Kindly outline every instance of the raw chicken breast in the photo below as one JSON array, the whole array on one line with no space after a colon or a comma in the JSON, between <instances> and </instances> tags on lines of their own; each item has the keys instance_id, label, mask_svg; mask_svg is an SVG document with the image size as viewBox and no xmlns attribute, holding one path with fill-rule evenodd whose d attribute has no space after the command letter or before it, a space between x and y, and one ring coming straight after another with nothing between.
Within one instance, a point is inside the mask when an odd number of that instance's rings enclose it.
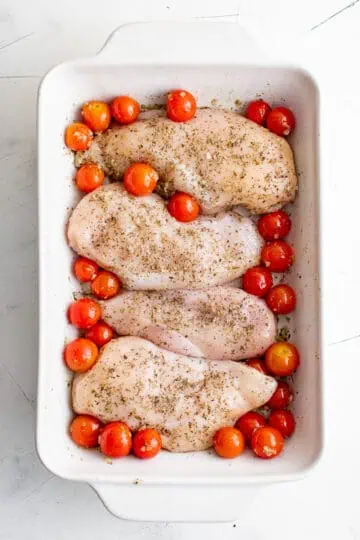
<instances>
[{"instance_id":1,"label":"raw chicken breast","mask_svg":"<svg viewBox=\"0 0 360 540\"><path fill-rule=\"evenodd\" d=\"M184 123L176 123L166 118L163 112L151 111L140 116L138 121L126 127L116 126L104 133L96 136L89 150L76 156L76 166L89 161L98 163L105 169L106 173L117 179L121 178L126 168L133 162L145 161L153 166L160 174L162 191L168 194L178 190L194 195L200 203L203 214L214 214L240 204L252 213L261 214L280 208L294 199L297 189L297 180L292 151L287 141L234 112L221 110L199 109L194 120Z\"/></svg>"},{"instance_id":2,"label":"raw chicken breast","mask_svg":"<svg viewBox=\"0 0 360 540\"><path fill-rule=\"evenodd\" d=\"M249 219L232 212L221 214L215 217L202 216L190 223L181 223L174 219L167 210L165 201L155 194L144 197L135 197L128 194L121 183L114 183L97 189L83 198L72 213L68 227L68 238L70 246L79 254L96 261L100 266L117 274L126 288L138 290L187 288L196 289L224 283L240 276L249 268L258 263L263 242L254 223Z\"/></svg>"},{"instance_id":3,"label":"raw chicken breast","mask_svg":"<svg viewBox=\"0 0 360 540\"><path fill-rule=\"evenodd\" d=\"M102 302L102 318L121 335L139 336L173 352L190 356L221 360L240 360L260 355L275 341L276 333L275 317L264 301L241 290L229 287L217 287L208 289L195 291L187 290L165 291L139 291L125 292L107 301Z\"/></svg>"},{"instance_id":4,"label":"raw chicken breast","mask_svg":"<svg viewBox=\"0 0 360 540\"><path fill-rule=\"evenodd\" d=\"M102 348L98 361L87 373L75 375L72 391L73 410L78 414L90 414L105 422L121 420L126 422L133 431L143 427L154 427L162 434L163 448L176 452L186 452L206 449L212 445L212 436L220 427L233 424L239 416L266 403L273 393L277 385L276 380L242 363L227 361L211 361L179 355L166 351L147 341L136 337L123 337L112 341Z\"/></svg>"}]
</instances>

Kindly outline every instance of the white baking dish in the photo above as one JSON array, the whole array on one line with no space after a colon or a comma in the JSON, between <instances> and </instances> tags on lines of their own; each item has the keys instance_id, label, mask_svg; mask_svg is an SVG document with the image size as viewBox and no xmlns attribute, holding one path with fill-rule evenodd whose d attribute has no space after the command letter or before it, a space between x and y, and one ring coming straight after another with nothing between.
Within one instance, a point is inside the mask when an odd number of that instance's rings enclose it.
<instances>
[{"instance_id":1,"label":"white baking dish","mask_svg":"<svg viewBox=\"0 0 360 540\"><path fill-rule=\"evenodd\" d=\"M52 70L43 80L39 94L38 124L39 160L40 344L37 439L38 452L45 465L55 474L65 478L88 482L95 487L109 508L117 515L134 519L217 520L236 519L239 515L239 486L243 486L241 496L247 499L250 488L243 485L292 480L304 475L318 459L322 445L321 355L319 260L319 202L318 131L319 101L317 87L309 74L295 67L272 64L261 55L234 23L167 23L132 24L119 28L96 57L63 64ZM234 106L235 100L249 101L259 94L272 104L284 103L293 110L297 119L297 127L291 139L300 176L300 191L291 213L294 227L289 240L295 245L297 258L289 279L298 293L298 304L293 323L297 333L292 338L301 352L302 362L295 381L297 393L293 408L297 419L297 431L280 457L271 461L257 460L249 453L233 461L220 460L210 452L183 455L164 452L155 460L143 462L131 457L109 463L96 451L83 451L71 442L67 430L72 413L69 404L69 375L61 360L65 339L76 335L66 321L66 310L78 286L70 275L72 254L65 241L66 219L78 196L72 182L74 171L72 157L63 144L64 127L76 117L80 104L90 99L108 99L120 93L130 93L143 103L153 103L163 99L164 92L175 87L184 87L195 93L201 106L216 103L224 107ZM196 505L191 496L196 496Z\"/></svg>"}]
</instances>

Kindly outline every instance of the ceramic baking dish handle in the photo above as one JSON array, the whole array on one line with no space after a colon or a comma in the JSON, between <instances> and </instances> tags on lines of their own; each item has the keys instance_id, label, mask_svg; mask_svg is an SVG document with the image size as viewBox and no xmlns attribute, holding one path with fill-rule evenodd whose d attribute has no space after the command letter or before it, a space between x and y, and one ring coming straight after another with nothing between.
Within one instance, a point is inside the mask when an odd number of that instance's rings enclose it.
<instances>
[{"instance_id":1,"label":"ceramic baking dish handle","mask_svg":"<svg viewBox=\"0 0 360 540\"><path fill-rule=\"evenodd\" d=\"M127 24L116 29L110 36L97 57L102 62L114 63L119 62L133 65L137 63L156 64L177 64L183 62L199 63L204 64L208 63L213 65L217 62L224 64L241 61L245 63L253 63L260 59L264 60L264 52L259 50L258 46L244 29L239 24L231 22L213 22L193 21L189 23L164 21L165 22Z\"/></svg>"}]
</instances>

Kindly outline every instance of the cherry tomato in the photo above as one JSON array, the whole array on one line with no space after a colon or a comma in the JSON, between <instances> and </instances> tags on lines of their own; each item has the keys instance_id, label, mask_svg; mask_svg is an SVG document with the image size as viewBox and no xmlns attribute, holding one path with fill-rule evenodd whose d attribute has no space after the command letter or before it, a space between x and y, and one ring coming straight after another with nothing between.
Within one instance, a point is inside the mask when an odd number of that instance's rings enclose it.
<instances>
[{"instance_id":1,"label":"cherry tomato","mask_svg":"<svg viewBox=\"0 0 360 540\"><path fill-rule=\"evenodd\" d=\"M114 334L113 330L109 325L102 321L97 322L93 327L86 331L85 336L88 339L94 342L98 347L102 347L112 339Z\"/></svg>"},{"instance_id":2,"label":"cherry tomato","mask_svg":"<svg viewBox=\"0 0 360 540\"><path fill-rule=\"evenodd\" d=\"M260 125L264 125L267 117L271 109L270 105L266 102L262 100L257 100L250 102L247 108L245 115L247 118Z\"/></svg>"},{"instance_id":3,"label":"cherry tomato","mask_svg":"<svg viewBox=\"0 0 360 540\"><path fill-rule=\"evenodd\" d=\"M249 442L254 432L261 427L263 427L266 425L266 421L264 417L260 414L254 411L250 411L238 419L235 425L235 427L241 431L247 441Z\"/></svg>"},{"instance_id":4,"label":"cherry tomato","mask_svg":"<svg viewBox=\"0 0 360 540\"><path fill-rule=\"evenodd\" d=\"M93 281L91 283L91 289L93 293L97 298L102 299L108 299L118 294L121 286L121 282L117 276L111 272L105 271L100 271Z\"/></svg>"},{"instance_id":5,"label":"cherry tomato","mask_svg":"<svg viewBox=\"0 0 360 540\"><path fill-rule=\"evenodd\" d=\"M95 363L98 357L98 348L90 339L79 338L66 345L64 355L65 363L69 369L75 372L84 372L91 368Z\"/></svg>"},{"instance_id":6,"label":"cherry tomato","mask_svg":"<svg viewBox=\"0 0 360 540\"><path fill-rule=\"evenodd\" d=\"M123 95L117 97L112 101L111 108L111 113L114 119L121 124L125 124L124 125L132 123L136 120L139 115L140 111L140 106L138 102L133 98L128 96Z\"/></svg>"},{"instance_id":7,"label":"cherry tomato","mask_svg":"<svg viewBox=\"0 0 360 540\"><path fill-rule=\"evenodd\" d=\"M178 89L170 92L167 97L167 114L170 119L176 122L185 122L193 118L196 112L196 101L193 95L189 92L184 90Z\"/></svg>"},{"instance_id":8,"label":"cherry tomato","mask_svg":"<svg viewBox=\"0 0 360 540\"><path fill-rule=\"evenodd\" d=\"M76 277L80 282L88 282L94 279L98 273L99 269L98 265L93 261L84 257L78 257L75 261L73 266L73 270Z\"/></svg>"},{"instance_id":9,"label":"cherry tomato","mask_svg":"<svg viewBox=\"0 0 360 540\"><path fill-rule=\"evenodd\" d=\"M77 186L80 191L87 193L92 191L101 186L104 181L104 171L97 165L93 163L87 163L82 166L78 169L76 173L75 180Z\"/></svg>"},{"instance_id":10,"label":"cherry tomato","mask_svg":"<svg viewBox=\"0 0 360 540\"><path fill-rule=\"evenodd\" d=\"M300 357L297 349L293 344L286 342L278 342L280 343L275 343L268 348L265 354L265 363L267 368L271 374L281 377L286 377L292 375L298 367L300 362Z\"/></svg>"},{"instance_id":11,"label":"cherry tomato","mask_svg":"<svg viewBox=\"0 0 360 540\"><path fill-rule=\"evenodd\" d=\"M295 309L296 305L296 295L294 289L288 285L284 284L280 284L273 287L269 292L266 298L266 302L268 306L274 313L279 314L287 314L291 312Z\"/></svg>"},{"instance_id":12,"label":"cherry tomato","mask_svg":"<svg viewBox=\"0 0 360 540\"><path fill-rule=\"evenodd\" d=\"M279 240L285 237L290 231L292 223L290 218L286 212L280 210L261 216L257 224L259 232L263 238L267 241Z\"/></svg>"},{"instance_id":13,"label":"cherry tomato","mask_svg":"<svg viewBox=\"0 0 360 540\"><path fill-rule=\"evenodd\" d=\"M268 270L272 272L284 272L293 264L294 260L294 254L293 250L290 245L280 239L279 241L271 242L265 245L262 251L261 256L262 261Z\"/></svg>"},{"instance_id":14,"label":"cherry tomato","mask_svg":"<svg viewBox=\"0 0 360 540\"><path fill-rule=\"evenodd\" d=\"M89 101L83 105L81 112L84 123L94 132L102 132L106 130L109 126L111 119L110 107L105 103L101 101Z\"/></svg>"},{"instance_id":15,"label":"cherry tomato","mask_svg":"<svg viewBox=\"0 0 360 540\"><path fill-rule=\"evenodd\" d=\"M286 410L275 410L277 411L272 411L269 417L268 421L270 426L277 429L285 438L290 437L293 433L295 429L296 423L293 415L290 411Z\"/></svg>"},{"instance_id":16,"label":"cherry tomato","mask_svg":"<svg viewBox=\"0 0 360 540\"><path fill-rule=\"evenodd\" d=\"M244 290L249 293L259 297L264 297L270 289L272 285L272 278L271 274L269 270L263 267L258 266L249 269L244 273L242 284Z\"/></svg>"},{"instance_id":17,"label":"cherry tomato","mask_svg":"<svg viewBox=\"0 0 360 540\"><path fill-rule=\"evenodd\" d=\"M268 374L268 370L266 368L264 361L258 358L255 358L247 360L247 364L248 366L253 368L264 374Z\"/></svg>"},{"instance_id":18,"label":"cherry tomato","mask_svg":"<svg viewBox=\"0 0 360 540\"><path fill-rule=\"evenodd\" d=\"M293 391L287 382L283 381L279 381L276 389L269 401L265 404L273 410L277 410L285 408L293 401Z\"/></svg>"},{"instance_id":19,"label":"cherry tomato","mask_svg":"<svg viewBox=\"0 0 360 540\"><path fill-rule=\"evenodd\" d=\"M265 459L270 459L275 457L280 454L283 449L284 443L284 439L281 433L276 429L272 427L265 426L260 428L255 431L251 439L251 447L255 454L259 457Z\"/></svg>"},{"instance_id":20,"label":"cherry tomato","mask_svg":"<svg viewBox=\"0 0 360 540\"><path fill-rule=\"evenodd\" d=\"M72 303L69 309L69 319L71 323L75 326L80 329L87 329L93 326L97 323L101 316L101 309L98 303L93 300L89 298L82 298Z\"/></svg>"},{"instance_id":21,"label":"cherry tomato","mask_svg":"<svg viewBox=\"0 0 360 540\"><path fill-rule=\"evenodd\" d=\"M89 127L82 123L75 122L71 124L66 128L65 135L65 143L67 147L74 151L83 151L89 148L93 138L93 135Z\"/></svg>"},{"instance_id":22,"label":"cherry tomato","mask_svg":"<svg viewBox=\"0 0 360 540\"><path fill-rule=\"evenodd\" d=\"M93 417L89 415L77 415L72 421L69 429L72 440L79 446L86 448L90 448L94 447L98 445L98 439L101 426L100 421Z\"/></svg>"},{"instance_id":23,"label":"cherry tomato","mask_svg":"<svg viewBox=\"0 0 360 540\"><path fill-rule=\"evenodd\" d=\"M170 199L168 203L168 210L171 216L177 220L183 222L190 222L196 219L199 214L200 208L199 204L192 196L182 192L176 192Z\"/></svg>"},{"instance_id":24,"label":"cherry tomato","mask_svg":"<svg viewBox=\"0 0 360 540\"><path fill-rule=\"evenodd\" d=\"M101 431L99 437L100 450L104 455L115 458L125 456L130 453L132 445L132 434L126 423L118 421L107 424Z\"/></svg>"},{"instance_id":25,"label":"cherry tomato","mask_svg":"<svg viewBox=\"0 0 360 540\"><path fill-rule=\"evenodd\" d=\"M153 169L150 165L143 163L135 163L128 168L125 172L124 177L124 186L127 191L131 194L137 196L142 196L147 195L153 192L156 187L159 176L155 169Z\"/></svg>"},{"instance_id":26,"label":"cherry tomato","mask_svg":"<svg viewBox=\"0 0 360 540\"><path fill-rule=\"evenodd\" d=\"M162 446L162 441L159 432L154 429L146 428L138 431L135 435L133 439L133 452L136 457L143 459L147 459L155 457L159 452Z\"/></svg>"},{"instance_id":27,"label":"cherry tomato","mask_svg":"<svg viewBox=\"0 0 360 540\"><path fill-rule=\"evenodd\" d=\"M266 122L266 126L269 130L278 135L283 136L288 136L292 132L295 127L295 118L292 112L288 108L282 107L276 107L268 114Z\"/></svg>"},{"instance_id":28,"label":"cherry tomato","mask_svg":"<svg viewBox=\"0 0 360 540\"><path fill-rule=\"evenodd\" d=\"M215 450L218 455L224 458L234 458L240 455L244 451L245 445L245 440L244 436L238 429L231 427L223 427L218 430L215 434L213 438L213 445Z\"/></svg>"}]
</instances>

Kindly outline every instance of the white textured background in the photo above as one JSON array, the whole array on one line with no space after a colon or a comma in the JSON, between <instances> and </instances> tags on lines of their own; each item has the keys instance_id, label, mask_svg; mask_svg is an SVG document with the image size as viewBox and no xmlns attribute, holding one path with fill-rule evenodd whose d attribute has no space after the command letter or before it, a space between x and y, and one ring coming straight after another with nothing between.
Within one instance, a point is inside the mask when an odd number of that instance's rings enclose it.
<instances>
[{"instance_id":1,"label":"white textured background","mask_svg":"<svg viewBox=\"0 0 360 540\"><path fill-rule=\"evenodd\" d=\"M360 540L360 517L357 485L360 477L360 430L357 413L360 375L360 320L357 307L360 299L360 270L358 212L360 190L358 129L360 106L360 2L343 0L240 0L196 1L104 0L98 3L90 0L0 0L0 242L1 248L0 307L0 540L88 540L96 537L113 539L216 540L238 539L251 540ZM37 361L36 176L35 170L36 142L35 120L37 87L44 72L55 64L71 58L96 53L114 27L129 21L179 18L218 18L238 21L261 43L283 57L304 62L315 71L320 81L325 115L323 180L326 192L325 236L324 245L326 277L324 287L326 314L326 449L322 462L309 478L299 483L274 486L264 490L241 523L220 525L148 524L121 521L109 515L91 488L54 478L39 462L34 446L34 429Z\"/></svg>"}]
</instances>

